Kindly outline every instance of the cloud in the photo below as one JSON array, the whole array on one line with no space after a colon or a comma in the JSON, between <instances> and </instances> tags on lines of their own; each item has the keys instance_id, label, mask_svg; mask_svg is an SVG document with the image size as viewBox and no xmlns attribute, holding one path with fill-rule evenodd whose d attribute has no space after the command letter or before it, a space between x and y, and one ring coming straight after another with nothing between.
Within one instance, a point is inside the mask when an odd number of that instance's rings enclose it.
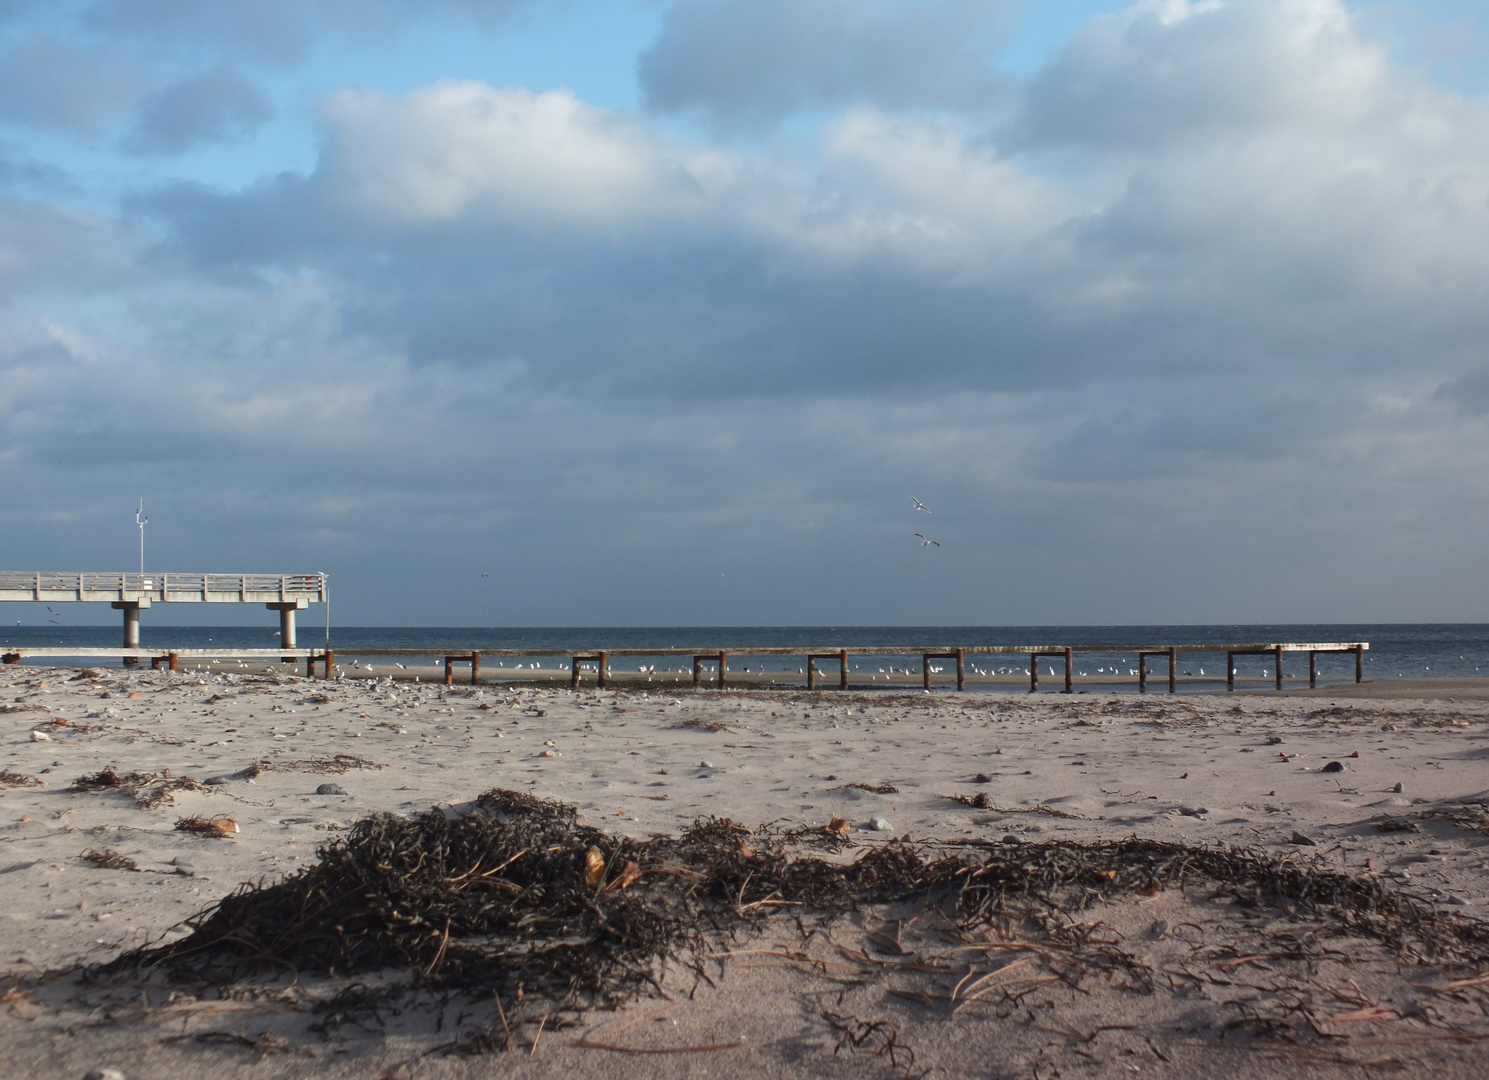
<instances>
[{"instance_id":1,"label":"cloud","mask_svg":"<svg viewBox=\"0 0 1489 1080\"><path fill-rule=\"evenodd\" d=\"M138 105L138 121L124 139L122 145L126 152L133 154L175 154L204 143L229 142L255 131L271 117L272 111L252 83L230 69L219 68L176 83L145 97Z\"/></svg>"},{"instance_id":2,"label":"cloud","mask_svg":"<svg viewBox=\"0 0 1489 1080\"><path fill-rule=\"evenodd\" d=\"M639 58L638 73L649 107L663 111L699 109L724 124L774 122L800 109L847 102L871 103L882 106L983 107L1012 88L994 74L984 54L1002 26L1007 5L951 0L909 3L892 0L679 0L669 8L656 42Z\"/></svg>"},{"instance_id":3,"label":"cloud","mask_svg":"<svg viewBox=\"0 0 1489 1080\"><path fill-rule=\"evenodd\" d=\"M50 128L82 133L95 132L126 110L138 92L138 75L107 52L74 45L43 35L31 35L16 42L0 56L0 120L41 129Z\"/></svg>"},{"instance_id":4,"label":"cloud","mask_svg":"<svg viewBox=\"0 0 1489 1080\"><path fill-rule=\"evenodd\" d=\"M1113 149L1147 149L1249 135L1279 126L1330 129L1359 120L1381 106L1391 90L1391 70L1383 51L1361 40L1348 10L1337 0L1144 0L1120 12L1096 17L1083 26L1030 85L1021 125L1024 142L1074 143Z\"/></svg>"},{"instance_id":5,"label":"cloud","mask_svg":"<svg viewBox=\"0 0 1489 1080\"><path fill-rule=\"evenodd\" d=\"M152 42L171 41L212 48L239 60L290 66L304 61L320 35L329 31L340 36L375 39L392 33L399 25L445 13L470 16L483 21L498 20L528 6L531 0L276 0L136 0L96 0L84 11L83 23L95 31Z\"/></svg>"}]
</instances>

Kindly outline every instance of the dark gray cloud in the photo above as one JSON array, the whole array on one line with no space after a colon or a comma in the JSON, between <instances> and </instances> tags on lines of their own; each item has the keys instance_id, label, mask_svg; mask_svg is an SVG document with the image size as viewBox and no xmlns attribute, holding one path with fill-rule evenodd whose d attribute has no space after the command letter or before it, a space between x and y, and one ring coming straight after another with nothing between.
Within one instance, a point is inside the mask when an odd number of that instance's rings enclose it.
<instances>
[{"instance_id":1,"label":"dark gray cloud","mask_svg":"<svg viewBox=\"0 0 1489 1080\"><path fill-rule=\"evenodd\" d=\"M82 133L95 132L127 110L138 91L140 76L108 51L70 44L44 35L33 35L14 42L0 56L0 121L44 129L53 128Z\"/></svg>"},{"instance_id":2,"label":"dark gray cloud","mask_svg":"<svg viewBox=\"0 0 1489 1080\"><path fill-rule=\"evenodd\" d=\"M222 67L178 82L143 98L138 105L138 119L121 144L126 152L134 154L178 154L199 144L229 142L255 131L270 119L273 110L252 83L233 70Z\"/></svg>"},{"instance_id":3,"label":"dark gray cloud","mask_svg":"<svg viewBox=\"0 0 1489 1080\"><path fill-rule=\"evenodd\" d=\"M1008 5L964 0L938 0L916 3L876 0L679 0L668 10L658 39L639 59L638 72L649 107L665 111L697 109L725 123L773 122L797 110L832 104L868 102L888 106L984 107L1013 89L1009 81L996 75L989 60Z\"/></svg>"},{"instance_id":4,"label":"dark gray cloud","mask_svg":"<svg viewBox=\"0 0 1489 1080\"><path fill-rule=\"evenodd\" d=\"M341 36L361 37L386 35L401 24L443 12L468 15L485 20L502 19L537 0L211 0L96 0L84 11L83 22L96 31L153 42L174 41L209 47L239 60L275 64L297 64L303 60L319 35L329 31Z\"/></svg>"}]
</instances>

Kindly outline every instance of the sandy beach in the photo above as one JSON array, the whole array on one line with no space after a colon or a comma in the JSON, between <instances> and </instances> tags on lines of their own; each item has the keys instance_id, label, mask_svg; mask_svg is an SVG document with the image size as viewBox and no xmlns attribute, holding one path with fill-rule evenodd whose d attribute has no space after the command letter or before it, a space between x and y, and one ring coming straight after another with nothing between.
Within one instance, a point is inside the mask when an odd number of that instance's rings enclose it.
<instances>
[{"instance_id":1,"label":"sandy beach","mask_svg":"<svg viewBox=\"0 0 1489 1080\"><path fill-rule=\"evenodd\" d=\"M0 899L0 1022L11 1076L78 1078L102 1068L130 1077L875 1076L1359 1075L1361 1068L1472 1077L1489 1070L1489 951L1469 945L1428 955L1419 942L1342 926L1303 903L1256 903L1209 879L1104 898L1083 911L968 933L937 895L869 907L819 926L784 915L716 947L704 981L675 966L655 994L616 1010L514 1016L509 1048L475 1055L461 1033L489 1023L489 1003L416 995L375 1019L314 1008L365 977L306 972L225 986L177 986L157 973L101 977L94 969L129 948L186 935L185 920L246 883L269 883L317 861L317 850L372 813L469 815L479 794L499 787L573 805L584 825L641 839L678 832L700 816L821 831L839 818L854 846L836 859L891 844L1099 845L1136 838L1211 850L1233 845L1350 875L1443 916L1470 943L1488 914L1489 684L1463 680L1378 683L1276 694L1034 695L983 692L727 690L472 686L230 673L11 668L0 675ZM220 821L221 837L181 831L187 818Z\"/></svg>"}]
</instances>

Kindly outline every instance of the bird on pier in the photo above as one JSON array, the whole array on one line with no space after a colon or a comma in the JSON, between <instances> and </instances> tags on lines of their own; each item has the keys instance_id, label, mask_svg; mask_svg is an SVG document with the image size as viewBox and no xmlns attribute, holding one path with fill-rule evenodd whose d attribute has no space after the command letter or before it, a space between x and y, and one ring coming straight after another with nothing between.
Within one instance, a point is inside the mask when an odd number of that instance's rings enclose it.
<instances>
[{"instance_id":1,"label":"bird on pier","mask_svg":"<svg viewBox=\"0 0 1489 1080\"><path fill-rule=\"evenodd\" d=\"M915 509L929 514L933 512L912 494L908 495L912 500Z\"/></svg>"},{"instance_id":2,"label":"bird on pier","mask_svg":"<svg viewBox=\"0 0 1489 1080\"><path fill-rule=\"evenodd\" d=\"M922 542L922 547L935 546L942 546L936 541L930 539L919 533L914 534Z\"/></svg>"}]
</instances>

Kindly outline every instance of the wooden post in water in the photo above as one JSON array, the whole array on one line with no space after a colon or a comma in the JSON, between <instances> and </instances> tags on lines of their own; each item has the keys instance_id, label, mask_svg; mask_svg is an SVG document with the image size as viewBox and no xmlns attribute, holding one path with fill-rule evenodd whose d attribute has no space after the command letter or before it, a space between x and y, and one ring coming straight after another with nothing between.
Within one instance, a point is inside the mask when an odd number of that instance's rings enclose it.
<instances>
[{"instance_id":1,"label":"wooden post in water","mask_svg":"<svg viewBox=\"0 0 1489 1080\"><path fill-rule=\"evenodd\" d=\"M815 687L815 681L816 673L815 662L815 657L809 654L807 657L806 668L807 689L812 691Z\"/></svg>"},{"instance_id":2,"label":"wooden post in water","mask_svg":"<svg viewBox=\"0 0 1489 1080\"><path fill-rule=\"evenodd\" d=\"M1357 684L1362 682L1363 674L1363 654L1364 650L1363 645L1357 645L1354 650L1355 656L1355 681Z\"/></svg>"},{"instance_id":3,"label":"wooden post in water","mask_svg":"<svg viewBox=\"0 0 1489 1080\"><path fill-rule=\"evenodd\" d=\"M602 650L598 652L598 669L597 682L600 689L606 688L609 682L608 660L609 660L608 652Z\"/></svg>"},{"instance_id":4,"label":"wooden post in water","mask_svg":"<svg viewBox=\"0 0 1489 1080\"><path fill-rule=\"evenodd\" d=\"M839 690L847 690L849 687L849 662L847 649L844 649L839 651L840 675Z\"/></svg>"},{"instance_id":5,"label":"wooden post in water","mask_svg":"<svg viewBox=\"0 0 1489 1080\"><path fill-rule=\"evenodd\" d=\"M480 651L473 651L471 655L471 682L473 686L478 682L479 677L480 659Z\"/></svg>"},{"instance_id":6,"label":"wooden post in water","mask_svg":"<svg viewBox=\"0 0 1489 1080\"><path fill-rule=\"evenodd\" d=\"M1274 654L1275 672L1274 670L1275 686L1276 690L1280 691L1283 687L1283 649L1280 644L1275 647Z\"/></svg>"},{"instance_id":7,"label":"wooden post in water","mask_svg":"<svg viewBox=\"0 0 1489 1080\"><path fill-rule=\"evenodd\" d=\"M578 656L576 655L571 658L571 690L577 690L580 683L580 670L581 662Z\"/></svg>"},{"instance_id":8,"label":"wooden post in water","mask_svg":"<svg viewBox=\"0 0 1489 1080\"><path fill-rule=\"evenodd\" d=\"M1317 676L1317 655L1316 651L1310 650L1309 655L1309 683L1310 689L1316 688Z\"/></svg>"},{"instance_id":9,"label":"wooden post in water","mask_svg":"<svg viewBox=\"0 0 1489 1080\"><path fill-rule=\"evenodd\" d=\"M694 688L700 687L702 675L702 665L703 661L702 657L695 655L693 659L693 675L692 684Z\"/></svg>"},{"instance_id":10,"label":"wooden post in water","mask_svg":"<svg viewBox=\"0 0 1489 1080\"><path fill-rule=\"evenodd\" d=\"M1171 695L1176 692L1177 660L1177 648L1171 646L1168 650L1168 691Z\"/></svg>"},{"instance_id":11,"label":"wooden post in water","mask_svg":"<svg viewBox=\"0 0 1489 1080\"><path fill-rule=\"evenodd\" d=\"M1030 652L1030 693L1038 692L1038 654L1034 652Z\"/></svg>"},{"instance_id":12,"label":"wooden post in water","mask_svg":"<svg viewBox=\"0 0 1489 1080\"><path fill-rule=\"evenodd\" d=\"M1064 692L1068 694L1073 693L1073 648L1068 646L1064 650Z\"/></svg>"},{"instance_id":13,"label":"wooden post in water","mask_svg":"<svg viewBox=\"0 0 1489 1080\"><path fill-rule=\"evenodd\" d=\"M727 653L721 651L718 655L718 683L720 691L724 689L726 682L727 660Z\"/></svg>"},{"instance_id":14,"label":"wooden post in water","mask_svg":"<svg viewBox=\"0 0 1489 1080\"><path fill-rule=\"evenodd\" d=\"M1226 656L1226 662L1227 670L1226 674L1227 690L1234 691L1234 675L1235 671L1234 664L1234 658L1235 654L1231 651L1227 651Z\"/></svg>"},{"instance_id":15,"label":"wooden post in water","mask_svg":"<svg viewBox=\"0 0 1489 1080\"><path fill-rule=\"evenodd\" d=\"M923 689L929 692L931 685L930 658L929 654L922 654L922 663Z\"/></svg>"},{"instance_id":16,"label":"wooden post in water","mask_svg":"<svg viewBox=\"0 0 1489 1080\"><path fill-rule=\"evenodd\" d=\"M965 691L965 648L958 648L956 651L956 673L957 687L958 691ZM845 658L844 662L846 671L846 654L844 654ZM846 680L844 685L846 689Z\"/></svg>"},{"instance_id":17,"label":"wooden post in water","mask_svg":"<svg viewBox=\"0 0 1489 1080\"><path fill-rule=\"evenodd\" d=\"M1140 694L1146 694L1147 670L1146 665L1148 653L1139 651L1139 677L1138 686Z\"/></svg>"},{"instance_id":18,"label":"wooden post in water","mask_svg":"<svg viewBox=\"0 0 1489 1080\"><path fill-rule=\"evenodd\" d=\"M448 655L444 657L444 684L448 686L453 684L453 658Z\"/></svg>"}]
</instances>

